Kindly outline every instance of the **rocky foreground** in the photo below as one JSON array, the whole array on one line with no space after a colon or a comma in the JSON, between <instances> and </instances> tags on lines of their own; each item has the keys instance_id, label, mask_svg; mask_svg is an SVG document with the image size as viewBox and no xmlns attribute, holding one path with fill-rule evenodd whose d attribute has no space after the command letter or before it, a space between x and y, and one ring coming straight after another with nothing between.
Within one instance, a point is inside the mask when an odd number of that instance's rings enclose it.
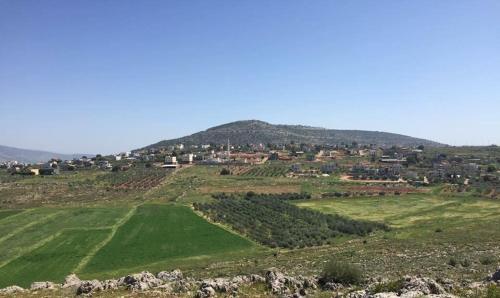
<instances>
[{"instance_id":1,"label":"rocky foreground","mask_svg":"<svg viewBox=\"0 0 500 298\"><path fill-rule=\"evenodd\" d=\"M365 287L359 287L327 281L315 276L290 276L274 268L267 270L264 276L255 274L251 275L242 275L229 278L218 278L198 280L183 276L181 270L163 271L155 275L146 271L125 276L117 279L100 280L81 280L74 274L67 276L62 284L58 284L51 282L34 282L29 289L24 289L18 286L11 286L0 290L0 296L35 296L39 295L44 297L73 295L78 296L109 295L105 297L112 296L114 292L119 296L123 296L123 291L131 293L137 293L143 296L194 297L203 298L221 296L238 296L241 288L261 285L263 289L262 295L266 296L287 297L298 297L315 296L321 294L333 297L359 298L426 297L442 298L461 296L475 297L481 290L493 286L500 286L500 268L489 276L483 281L460 285L451 280L439 280L418 276L407 276L396 282L392 282L382 279L376 279L368 280ZM391 289L391 291L382 291L385 289Z\"/></svg>"}]
</instances>

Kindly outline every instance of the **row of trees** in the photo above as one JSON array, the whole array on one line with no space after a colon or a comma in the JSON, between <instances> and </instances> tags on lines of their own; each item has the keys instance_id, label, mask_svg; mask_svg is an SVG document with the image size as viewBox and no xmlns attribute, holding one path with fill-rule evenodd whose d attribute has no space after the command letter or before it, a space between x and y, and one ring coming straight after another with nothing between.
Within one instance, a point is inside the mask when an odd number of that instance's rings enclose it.
<instances>
[{"instance_id":1,"label":"row of trees","mask_svg":"<svg viewBox=\"0 0 500 298\"><path fill-rule=\"evenodd\" d=\"M308 209L300 208L287 202L290 198L299 196L302 194L290 194L287 200L285 195L264 195L248 194L243 196L236 196L221 194L213 203L196 203L194 207L205 214L214 221L228 224L237 231L250 237L264 245L272 247L294 248L321 245L329 243L332 238L345 234L365 235L377 229L389 229L383 224L372 222L354 220L337 215L329 215Z\"/></svg>"},{"instance_id":2,"label":"row of trees","mask_svg":"<svg viewBox=\"0 0 500 298\"><path fill-rule=\"evenodd\" d=\"M238 195L232 194L221 193L212 195L213 198L218 199L232 199L237 196L241 198L257 198L274 199L287 201L294 200L306 200L311 198L310 194L305 192L299 193L271 193L267 194L263 193L256 193L252 191L246 192L248 193Z\"/></svg>"}]
</instances>

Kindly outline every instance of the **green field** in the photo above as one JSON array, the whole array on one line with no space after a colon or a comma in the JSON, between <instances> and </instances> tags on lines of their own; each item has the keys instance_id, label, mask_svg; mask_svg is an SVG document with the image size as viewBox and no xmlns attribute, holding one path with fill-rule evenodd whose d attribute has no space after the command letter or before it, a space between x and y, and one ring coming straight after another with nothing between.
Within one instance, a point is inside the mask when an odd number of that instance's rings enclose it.
<instances>
[{"instance_id":1,"label":"green field","mask_svg":"<svg viewBox=\"0 0 500 298\"><path fill-rule=\"evenodd\" d=\"M27 286L34 281L50 280L60 282L68 274L76 271L79 275L97 277L108 276L122 270L124 274L136 270L147 270L151 268L166 269L175 260L196 260L241 253L249 254L258 246L243 238L207 222L193 212L190 208L183 206L149 204L140 206L67 208L36 208L23 211L10 212L10 216L4 216L0 221L0 288L13 284Z\"/></svg>"},{"instance_id":2,"label":"green field","mask_svg":"<svg viewBox=\"0 0 500 298\"><path fill-rule=\"evenodd\" d=\"M0 210L0 220L1 220L8 217L16 214L21 212L21 210Z\"/></svg>"},{"instance_id":3,"label":"green field","mask_svg":"<svg viewBox=\"0 0 500 298\"><path fill-rule=\"evenodd\" d=\"M83 274L90 274L121 269L126 270L133 268L147 268L148 264L160 262L167 266L170 259L198 257L236 251L250 248L255 245L240 236L235 235L209 223L195 214L190 208L183 206L161 205L144 205L137 208L136 213L123 225L117 231L112 240L101 249L92 259L82 271Z\"/></svg>"},{"instance_id":4,"label":"green field","mask_svg":"<svg viewBox=\"0 0 500 298\"><path fill-rule=\"evenodd\" d=\"M256 166L251 168L247 171L241 174L241 176L256 177L282 177L286 176L286 174L290 172L290 166L288 165L273 165L271 166Z\"/></svg>"},{"instance_id":5,"label":"green field","mask_svg":"<svg viewBox=\"0 0 500 298\"><path fill-rule=\"evenodd\" d=\"M16 284L24 287L28 287L32 281L42 281L49 280L59 282L63 281L64 276L73 271L78 264L91 248L104 239L109 233L109 229L101 230L94 229L92 230L81 230L65 231L57 235L55 238L44 245L14 260L0 269L0 287Z\"/></svg>"},{"instance_id":6,"label":"green field","mask_svg":"<svg viewBox=\"0 0 500 298\"><path fill-rule=\"evenodd\" d=\"M198 166L186 167L169 176L155 188L138 190L130 189L113 190L112 186L102 172L91 171L44 178L38 177L24 178L0 188L0 203L10 207L0 210L0 287L16 284L27 286L33 281L50 280L59 282L68 274L74 272L84 279L98 279L113 278L144 270L154 272L179 268L188 276L198 278L258 273L270 267L278 267L292 274L319 275L325 260L334 257L362 266L367 276L383 276L394 278L409 274L460 279L481 280L500 264L500 201L476 197L471 193L451 193L443 191L441 187L424 187L425 193L361 197L357 196L323 199L325 193L352 191L353 188L380 186L356 182L341 181L338 176L315 178L289 178L271 174L272 166L255 166L255 169L270 169L269 174L261 173L255 176L220 175L221 166ZM250 192L267 194L295 193L306 192L312 196L309 200L287 202L302 208L308 208L328 214L337 214L357 220L366 220L385 223L391 227L391 231L377 231L361 236L343 234L322 245L291 249L282 247L270 248L259 245L229 229L230 225L214 225L190 209L193 203L214 203L213 195L224 192L230 194ZM470 261L468 266L448 266L449 258ZM484 265L480 260L491 256L494 261ZM247 222L252 224L257 216L247 215ZM248 213L250 208L242 208L237 211ZM290 224L296 225L291 217Z\"/></svg>"}]
</instances>

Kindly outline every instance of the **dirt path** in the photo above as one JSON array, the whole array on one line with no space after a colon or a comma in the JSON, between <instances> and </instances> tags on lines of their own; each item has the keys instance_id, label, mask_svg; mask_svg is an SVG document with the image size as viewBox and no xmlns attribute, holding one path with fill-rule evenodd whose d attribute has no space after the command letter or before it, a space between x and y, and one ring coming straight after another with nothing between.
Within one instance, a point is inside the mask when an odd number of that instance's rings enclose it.
<instances>
[{"instance_id":1,"label":"dirt path","mask_svg":"<svg viewBox=\"0 0 500 298\"><path fill-rule=\"evenodd\" d=\"M134 206L129 212L114 225L111 228L111 230L108 236L103 241L96 245L93 249L89 251L85 257L80 261L73 271L74 272L78 272L86 266L87 264L96 253L107 244L110 242L115 235L118 229L130 219L135 213L137 209L138 206Z\"/></svg>"}]
</instances>

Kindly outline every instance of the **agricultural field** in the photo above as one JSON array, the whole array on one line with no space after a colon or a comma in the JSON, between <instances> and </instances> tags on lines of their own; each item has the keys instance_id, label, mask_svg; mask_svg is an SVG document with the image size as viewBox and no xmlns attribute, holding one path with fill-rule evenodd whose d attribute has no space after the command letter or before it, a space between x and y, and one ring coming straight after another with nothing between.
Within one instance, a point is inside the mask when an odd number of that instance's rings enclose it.
<instances>
[{"instance_id":1,"label":"agricultural field","mask_svg":"<svg viewBox=\"0 0 500 298\"><path fill-rule=\"evenodd\" d=\"M337 214L333 215L325 214L306 209L301 209L286 202L306 197L299 194L281 195L257 195L250 193L240 197L236 196L219 195L215 197L215 202L209 203L195 204L195 208L205 214L214 221L226 223L243 235L247 235L262 244L271 247L293 248L324 245L332 242L333 238L345 235L355 235L364 236L378 229L389 229L380 223L353 220Z\"/></svg>"},{"instance_id":2,"label":"agricultural field","mask_svg":"<svg viewBox=\"0 0 500 298\"><path fill-rule=\"evenodd\" d=\"M156 169L139 168L130 172L105 172L98 170L81 171L48 177L30 177L0 183L0 201L13 200L0 208L0 288L14 283L27 287L34 280L51 280L59 282L71 271L86 279L106 279L144 270L155 272L180 268L187 276L198 278L258 273L270 267L278 267L292 274L319 274L325 260L334 257L359 265L368 276L397 277L406 274L423 274L427 276L477 280L493 270L500 262L500 229L500 202L474 196L469 193L446 192L446 187L415 187L404 184L369 183L357 181L344 181L336 174L326 177L296 179L277 175L219 175L224 166L195 165L177 170L173 173L163 172L157 176ZM144 188L140 186L149 177L161 177L161 182ZM250 168L270 168L284 164L269 163ZM213 197L225 192L225 199ZM252 192L253 199L242 198ZM450 266L450 260L455 260L458 265ZM360 229L347 231L351 225ZM122 184L133 186L121 189Z\"/></svg>"},{"instance_id":3,"label":"agricultural field","mask_svg":"<svg viewBox=\"0 0 500 298\"><path fill-rule=\"evenodd\" d=\"M172 173L172 170L157 168L133 167L125 171L118 171L104 174L96 177L97 181L108 185L117 190L146 190L158 186L168 175Z\"/></svg>"},{"instance_id":4,"label":"agricultural field","mask_svg":"<svg viewBox=\"0 0 500 298\"><path fill-rule=\"evenodd\" d=\"M155 267L168 266L168 260L194 257L209 256L246 250L254 247L253 243L239 236L235 235L207 222L195 214L190 208L183 206L161 205L144 205L137 208L134 215L118 229L111 240L97 252L87 265L80 271L84 276L107 271L118 271L127 272L131 270L143 268L148 265Z\"/></svg>"},{"instance_id":5,"label":"agricultural field","mask_svg":"<svg viewBox=\"0 0 500 298\"><path fill-rule=\"evenodd\" d=\"M80 262L94 246L105 239L111 230L107 229L91 229L89 230L79 230L65 231L55 236L52 240L38 248L15 259L0 269L0 287L15 284L25 287L28 287L32 281L50 280L60 282L62 281L63 277L74 271Z\"/></svg>"},{"instance_id":6,"label":"agricultural field","mask_svg":"<svg viewBox=\"0 0 500 298\"><path fill-rule=\"evenodd\" d=\"M0 288L13 284L28 286L32 281L49 280L59 282L72 271L84 277L89 276L95 277L112 276L121 270L126 273L133 269L140 270L152 268L161 269L170 266L173 262L189 264L191 257L198 261L219 256L222 260L232 255L251 255L261 249L252 242L205 221L186 206L162 205L149 205L117 207L53 208L37 208L20 211L0 219L0 284ZM1 210L0 214L10 212Z\"/></svg>"},{"instance_id":7,"label":"agricultural field","mask_svg":"<svg viewBox=\"0 0 500 298\"><path fill-rule=\"evenodd\" d=\"M160 185L173 171L155 168L147 168L141 164L124 171L111 172L97 169L84 169L77 171L64 171L60 175L46 176L24 176L7 174L4 170L0 170L0 207L10 208L23 207L21 208L37 207L47 205L55 205L59 206L63 204L72 205L86 203L111 203L121 201L134 201L142 197L143 193Z\"/></svg>"},{"instance_id":8,"label":"agricultural field","mask_svg":"<svg viewBox=\"0 0 500 298\"><path fill-rule=\"evenodd\" d=\"M239 173L240 176L249 177L284 177L291 171L290 169L290 165L285 164L273 165L256 166L252 167L245 171L241 173Z\"/></svg>"}]
</instances>

